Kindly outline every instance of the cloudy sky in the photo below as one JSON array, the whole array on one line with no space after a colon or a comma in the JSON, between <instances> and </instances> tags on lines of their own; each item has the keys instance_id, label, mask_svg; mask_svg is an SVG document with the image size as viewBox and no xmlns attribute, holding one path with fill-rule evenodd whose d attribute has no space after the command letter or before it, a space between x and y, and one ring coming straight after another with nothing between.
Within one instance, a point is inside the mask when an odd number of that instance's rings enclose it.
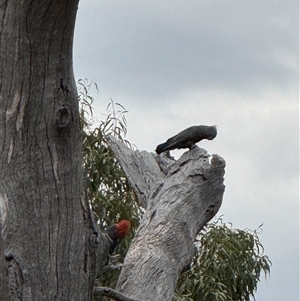
<instances>
[{"instance_id":1,"label":"cloudy sky","mask_svg":"<svg viewBox=\"0 0 300 301\"><path fill-rule=\"evenodd\" d=\"M299 301L299 87L299 60L298 47L299 5L297 0L227 1L176 0L144 1L140 0L81 0L79 8L75 34L74 63L76 79L86 78L97 83L100 92L91 92L95 98L95 115L100 120L110 99L120 103L127 109L128 134L126 138L141 150L154 151L156 145L189 126L201 124L218 125L218 135L214 141L201 141L200 146L223 157L227 163L225 179L226 189L219 215L224 214L224 220L232 222L234 227L255 229L263 222L263 232L260 236L266 252L273 263L270 277L265 281L263 275L256 297L257 301Z\"/></svg>"}]
</instances>

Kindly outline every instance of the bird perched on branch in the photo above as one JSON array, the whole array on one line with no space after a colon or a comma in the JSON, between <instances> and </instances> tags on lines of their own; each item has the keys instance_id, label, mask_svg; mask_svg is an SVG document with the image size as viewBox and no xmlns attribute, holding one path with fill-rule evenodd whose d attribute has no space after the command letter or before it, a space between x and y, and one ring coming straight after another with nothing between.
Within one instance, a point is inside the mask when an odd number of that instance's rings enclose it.
<instances>
[{"instance_id":1,"label":"bird perched on branch","mask_svg":"<svg viewBox=\"0 0 300 301\"><path fill-rule=\"evenodd\" d=\"M121 239L122 239L127 236L131 228L131 224L130 221L126 220L121 220L119 223L112 225L106 228L106 229L104 232L109 236L112 241L109 252L109 254L112 254L114 251L115 247L119 244Z\"/></svg>"},{"instance_id":2,"label":"bird perched on branch","mask_svg":"<svg viewBox=\"0 0 300 301\"><path fill-rule=\"evenodd\" d=\"M216 126L210 126L200 125L198 126L193 126L186 129L182 131L176 135L168 139L165 143L159 144L156 148L156 153L159 154L166 151L177 149L186 148L190 148L190 149L198 142L204 139L206 139L211 140L215 138L217 134L217 131Z\"/></svg>"}]
</instances>

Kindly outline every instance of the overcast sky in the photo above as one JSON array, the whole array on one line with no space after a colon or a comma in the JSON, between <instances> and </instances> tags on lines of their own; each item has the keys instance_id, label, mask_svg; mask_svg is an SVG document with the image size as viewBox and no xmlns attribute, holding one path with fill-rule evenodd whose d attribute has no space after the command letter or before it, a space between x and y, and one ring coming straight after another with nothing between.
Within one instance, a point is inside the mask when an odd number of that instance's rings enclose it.
<instances>
[{"instance_id":1,"label":"overcast sky","mask_svg":"<svg viewBox=\"0 0 300 301\"><path fill-rule=\"evenodd\" d=\"M95 98L95 115L100 120L110 99L120 103L127 109L128 134L126 138L141 150L154 151L157 145L187 127L201 124L218 126L218 135L214 140L200 142L200 146L223 157L227 164L225 178L226 189L222 206L218 215L224 214L224 220L232 222L234 227L255 229L263 222L263 233L259 236L273 264L270 277L265 281L263 275L256 297L257 301L299 301L299 80L299 6L298 1L286 0L254 0L250 1L232 0L225 1L183 0L137 1L125 0L81 0L77 18L74 49L74 65L76 79L86 78L97 83L99 90L92 93Z\"/></svg>"}]
</instances>

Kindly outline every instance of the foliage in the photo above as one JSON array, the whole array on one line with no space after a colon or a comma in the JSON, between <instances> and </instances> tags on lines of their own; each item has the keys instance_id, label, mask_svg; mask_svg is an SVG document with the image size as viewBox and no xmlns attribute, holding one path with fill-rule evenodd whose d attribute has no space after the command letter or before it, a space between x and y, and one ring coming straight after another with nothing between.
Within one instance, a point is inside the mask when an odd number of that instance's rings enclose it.
<instances>
[{"instance_id":1,"label":"foliage","mask_svg":"<svg viewBox=\"0 0 300 301\"><path fill-rule=\"evenodd\" d=\"M92 85L85 80L80 80L78 89L79 93L80 112L82 128L84 165L87 195L98 225L102 229L123 219L130 220L133 230L131 234L117 246L116 251L124 258L133 236L134 229L137 228L141 214L141 209L138 205L137 199L122 169L111 150L108 146L106 140L106 135L113 135L131 147L130 143L124 138L126 134L126 127L125 108L112 100L107 107L107 115L105 121L101 121L99 125L95 126L92 120L92 104L94 100L89 91ZM99 279L101 286L115 286L120 270L114 270L108 271Z\"/></svg>"},{"instance_id":2,"label":"foliage","mask_svg":"<svg viewBox=\"0 0 300 301\"><path fill-rule=\"evenodd\" d=\"M190 270L180 276L174 300L179 301L191 301L195 300L208 301L249 301L254 294L262 271L267 275L270 271L271 262L267 256L263 254L264 250L258 236L258 231L233 229L231 225L226 224L219 218L208 224L206 228L198 234L198 240L196 244L196 251L192 265Z\"/></svg>"},{"instance_id":3,"label":"foliage","mask_svg":"<svg viewBox=\"0 0 300 301\"><path fill-rule=\"evenodd\" d=\"M270 271L271 262L267 256L263 254L264 250L258 236L258 231L233 229L231 225L226 224L219 218L210 223L201 231L195 244L195 255L190 269L180 276L174 296L173 301L250 301L251 296L254 296L262 271L267 275ZM142 214L142 210L133 191L128 182L122 169L108 145L105 137L110 134L132 147L125 137L127 130L127 125L125 116L127 112L123 106L111 100L107 108L108 113L105 120L100 122L97 127L92 120L92 109L93 97L88 93L92 84L88 84L86 80L79 80L79 99L80 103L83 141L84 166L86 174L86 183L88 198L96 216L98 224L102 229L123 219L129 219L133 226L133 230L137 228ZM115 287L120 270L109 270L98 279L99 286ZM117 252L124 258L134 233L117 247ZM108 299L104 297L94 297L95 301Z\"/></svg>"},{"instance_id":4,"label":"foliage","mask_svg":"<svg viewBox=\"0 0 300 301\"><path fill-rule=\"evenodd\" d=\"M133 225L133 229L137 227L140 216L140 209L137 204L136 197L121 167L106 142L106 135L113 135L131 147L129 142L124 139L126 132L126 119L124 114L127 112L124 107L117 103L115 104L112 100L107 107L108 113L105 121L101 121L100 125L93 127L93 123L89 117L92 113L92 107L93 99L89 94L90 85L88 85L82 81L78 81L81 86L79 92L81 112L83 143L84 165L88 198L92 206L94 212L97 218L97 223L102 227L106 227L117 222L122 219L129 219Z\"/></svg>"}]
</instances>

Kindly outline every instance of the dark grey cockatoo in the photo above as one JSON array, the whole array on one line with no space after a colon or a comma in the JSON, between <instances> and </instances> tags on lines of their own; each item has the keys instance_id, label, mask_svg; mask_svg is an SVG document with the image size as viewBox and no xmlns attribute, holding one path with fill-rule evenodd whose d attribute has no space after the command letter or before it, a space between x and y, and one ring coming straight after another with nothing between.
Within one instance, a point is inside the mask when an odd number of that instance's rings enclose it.
<instances>
[{"instance_id":1,"label":"dark grey cockatoo","mask_svg":"<svg viewBox=\"0 0 300 301\"><path fill-rule=\"evenodd\" d=\"M216 126L210 126L201 125L197 126L193 126L186 129L182 131L176 135L168 139L165 143L159 144L156 148L156 153L159 154L163 152L176 149L187 148L191 148L198 142L204 139L206 139L211 140L215 138L217 134L217 131Z\"/></svg>"}]
</instances>

